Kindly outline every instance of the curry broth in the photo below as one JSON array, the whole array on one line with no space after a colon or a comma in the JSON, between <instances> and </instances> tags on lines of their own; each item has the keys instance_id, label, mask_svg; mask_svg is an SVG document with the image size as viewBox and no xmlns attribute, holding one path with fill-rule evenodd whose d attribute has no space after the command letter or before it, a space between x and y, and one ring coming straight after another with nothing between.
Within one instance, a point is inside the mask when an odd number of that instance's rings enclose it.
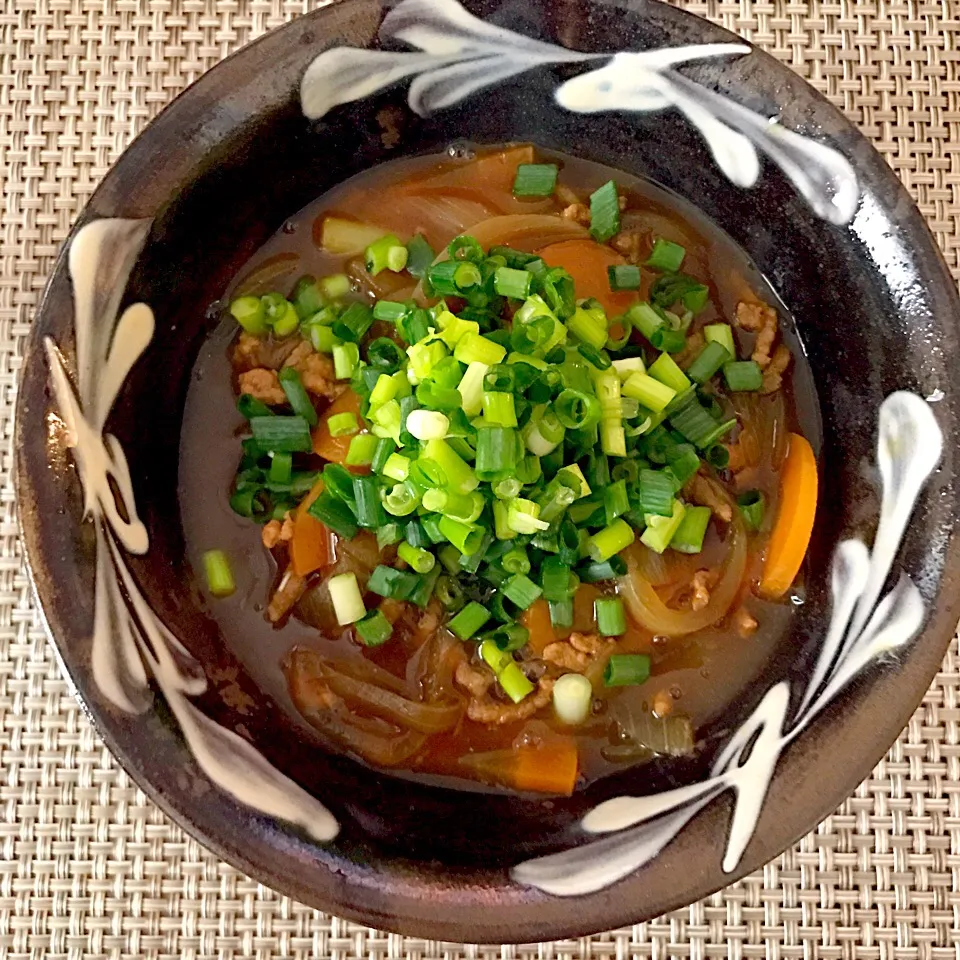
<instances>
[{"instance_id":1,"label":"curry broth","mask_svg":"<svg viewBox=\"0 0 960 960\"><path fill-rule=\"evenodd\" d=\"M208 598L207 608L229 646L266 695L282 707L307 738L320 742L319 733L302 718L291 699L282 664L292 647L308 647L334 658L366 658L415 685L424 648L415 649L403 630L380 648L364 648L351 641L349 628L323 633L292 616L276 627L264 616L268 597L279 576L276 563L261 544L261 527L232 513L229 498L239 456L239 435L246 423L236 408L235 383L228 353L237 328L229 317L201 348L188 393L181 442L179 493L188 560L195 571L202 569L202 553L215 547L231 558L237 589L229 598ZM373 222L406 238L419 227L438 250L455 234L444 234L443 225L517 212L557 210L551 201L518 201L501 189L496 205L464 173L476 157L496 154L459 148L442 155L397 161L367 171L338 186L293 216L254 256L224 295L262 294L272 290L288 291L300 274L356 273L361 267L320 250L318 224L331 212ZM746 603L760 627L745 639L729 627L713 627L674 641L654 636L631 621L619 644L621 651L650 653L653 664L651 678L640 686L609 689L586 724L576 728L581 784L623 767L601 755L617 718L650 708L653 698L665 690L697 729L716 718L757 677L788 627L793 604L802 600L799 588L781 602L768 603L751 596ZM701 315L707 323L731 319L744 291L751 291L780 311L782 334L794 357L784 389L788 424L819 448L819 419L811 375L788 315L760 274L735 244L687 203L651 184L599 165L564 156L545 154L561 165L560 182L583 197L612 177L630 200L624 219L632 219L687 248L684 270L710 286L712 302ZM471 789L493 789L463 776L458 760L465 754L505 749L539 735L555 722L548 708L532 719L495 728L464 720L451 732L431 735L407 768L392 772ZM712 531L700 557L671 559L696 570L723 550ZM591 591L582 587L577 599L577 626L589 629ZM768 470L752 482L776 504L777 476ZM397 277L380 275L377 296L404 295ZM405 195L413 182L437 193L423 205ZM756 579L763 543L752 537L748 570ZM512 181L513 168L501 172Z\"/></svg>"}]
</instances>

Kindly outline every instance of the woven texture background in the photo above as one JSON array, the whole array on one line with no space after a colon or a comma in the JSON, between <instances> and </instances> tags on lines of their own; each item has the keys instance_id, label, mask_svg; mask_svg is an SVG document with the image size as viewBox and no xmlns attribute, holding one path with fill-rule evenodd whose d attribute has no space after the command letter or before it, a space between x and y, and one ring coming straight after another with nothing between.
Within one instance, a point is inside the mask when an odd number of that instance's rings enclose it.
<instances>
[{"instance_id":1,"label":"woven texture background","mask_svg":"<svg viewBox=\"0 0 960 960\"><path fill-rule=\"evenodd\" d=\"M280 896L222 863L174 826L135 788L97 738L62 679L33 607L17 537L10 446L17 374L30 320L58 246L100 178L136 133L184 87L237 47L315 5L291 0L0 0L0 432L0 957L367 958L626 958L843 958L895 960L960 958L960 664L955 643L917 713L887 757L835 814L765 869L695 905L645 924L576 941L501 948L443 944L383 934L325 915ZM828 96L875 144L915 197L960 279L960 1L729 2L677 0L679 6L715 20L776 55Z\"/></svg>"}]
</instances>

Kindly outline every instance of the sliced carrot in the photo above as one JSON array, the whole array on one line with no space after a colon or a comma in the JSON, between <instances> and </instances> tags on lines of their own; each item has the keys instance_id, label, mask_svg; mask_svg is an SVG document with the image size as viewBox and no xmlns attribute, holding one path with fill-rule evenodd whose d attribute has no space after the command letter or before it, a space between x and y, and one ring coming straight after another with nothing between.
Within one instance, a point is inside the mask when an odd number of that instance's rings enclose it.
<instances>
[{"instance_id":1,"label":"sliced carrot","mask_svg":"<svg viewBox=\"0 0 960 960\"><path fill-rule=\"evenodd\" d=\"M579 761L576 742L573 737L557 735L538 744L464 755L458 761L460 766L469 771L477 779L494 782L513 789L542 793L568 795L572 794L575 787L579 769Z\"/></svg>"},{"instance_id":2,"label":"sliced carrot","mask_svg":"<svg viewBox=\"0 0 960 960\"><path fill-rule=\"evenodd\" d=\"M577 298L594 298L600 302L611 319L624 313L637 299L637 293L630 291L615 292L610 289L608 273L608 267L626 263L625 259L612 249L587 239L562 241L548 245L536 251L547 265L561 267L574 278Z\"/></svg>"},{"instance_id":3,"label":"sliced carrot","mask_svg":"<svg viewBox=\"0 0 960 960\"><path fill-rule=\"evenodd\" d=\"M293 519L293 533L290 545L291 561L296 575L304 577L334 561L333 551L335 534L322 523L308 513L309 508L323 490L323 482L322 478L316 482L311 490L298 506Z\"/></svg>"},{"instance_id":4,"label":"sliced carrot","mask_svg":"<svg viewBox=\"0 0 960 960\"><path fill-rule=\"evenodd\" d=\"M522 747L515 750L516 755L513 786L520 790L567 795L573 794L579 767L576 741L571 737L557 737L538 746Z\"/></svg>"},{"instance_id":5,"label":"sliced carrot","mask_svg":"<svg viewBox=\"0 0 960 960\"><path fill-rule=\"evenodd\" d=\"M357 416L358 423L362 422L360 416L360 398L353 390L348 389L331 404L324 413L313 433L313 447L314 453L333 463L344 464L353 436L333 437L330 433L328 422L330 417L339 413L350 412ZM355 467L347 467L353 472L367 472L367 468Z\"/></svg>"},{"instance_id":6,"label":"sliced carrot","mask_svg":"<svg viewBox=\"0 0 960 960\"><path fill-rule=\"evenodd\" d=\"M782 596L791 585L798 572L807 550L813 527L818 495L818 477L816 460L809 442L801 435L790 433L789 448L781 469L779 513L768 545L760 586L761 594L772 599Z\"/></svg>"},{"instance_id":7,"label":"sliced carrot","mask_svg":"<svg viewBox=\"0 0 960 960\"><path fill-rule=\"evenodd\" d=\"M539 655L549 643L557 642L557 638L552 623L547 602L541 598L535 601L522 615L521 622L529 631L529 648Z\"/></svg>"}]
</instances>

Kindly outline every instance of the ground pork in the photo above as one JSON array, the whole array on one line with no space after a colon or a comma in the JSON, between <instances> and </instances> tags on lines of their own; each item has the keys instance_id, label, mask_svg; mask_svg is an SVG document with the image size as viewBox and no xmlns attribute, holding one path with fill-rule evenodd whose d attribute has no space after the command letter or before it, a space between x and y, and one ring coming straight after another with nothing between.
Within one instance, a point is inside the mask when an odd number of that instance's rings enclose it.
<instances>
[{"instance_id":1,"label":"ground pork","mask_svg":"<svg viewBox=\"0 0 960 960\"><path fill-rule=\"evenodd\" d=\"M738 305L736 314L737 324L743 329L756 332L757 336L752 358L762 368L766 368L771 362L771 353L778 329L778 319L776 311L768 305L757 302L741 301Z\"/></svg>"},{"instance_id":2,"label":"ground pork","mask_svg":"<svg viewBox=\"0 0 960 960\"><path fill-rule=\"evenodd\" d=\"M746 638L752 635L758 628L758 621L747 611L745 607L741 606L735 612L732 617L733 625L741 638Z\"/></svg>"},{"instance_id":3,"label":"ground pork","mask_svg":"<svg viewBox=\"0 0 960 960\"><path fill-rule=\"evenodd\" d=\"M662 719L669 715L673 708L673 698L668 689L661 689L654 695L652 703L652 711L656 717Z\"/></svg>"},{"instance_id":4,"label":"ground pork","mask_svg":"<svg viewBox=\"0 0 960 960\"><path fill-rule=\"evenodd\" d=\"M257 337L242 330L234 345L231 362L238 373L256 368L279 369L303 340L293 337L276 340L271 337Z\"/></svg>"},{"instance_id":5,"label":"ground pork","mask_svg":"<svg viewBox=\"0 0 960 960\"><path fill-rule=\"evenodd\" d=\"M688 486L688 491L691 499L697 504L710 507L714 515L719 519L725 522L731 522L733 514L729 502L719 495L712 482L700 473L693 477Z\"/></svg>"},{"instance_id":6,"label":"ground pork","mask_svg":"<svg viewBox=\"0 0 960 960\"><path fill-rule=\"evenodd\" d=\"M544 649L542 655L543 660L568 672L584 673L599 656L606 653L612 645L612 641L602 639L594 634L584 634L573 632L567 640L548 644Z\"/></svg>"},{"instance_id":7,"label":"ground pork","mask_svg":"<svg viewBox=\"0 0 960 960\"><path fill-rule=\"evenodd\" d=\"M268 405L280 405L287 402L287 398L280 384L277 373L273 370L265 368L256 368L240 373L238 380L238 389L241 394L247 394Z\"/></svg>"},{"instance_id":8,"label":"ground pork","mask_svg":"<svg viewBox=\"0 0 960 960\"><path fill-rule=\"evenodd\" d=\"M691 580L691 599L690 604L693 611L699 611L707 607L710 601L710 590L716 580L716 574L709 570L696 571Z\"/></svg>"},{"instance_id":9,"label":"ground pork","mask_svg":"<svg viewBox=\"0 0 960 960\"><path fill-rule=\"evenodd\" d=\"M488 725L502 725L519 722L528 719L550 702L554 680L543 676L539 681L536 690L518 703L508 703L495 701L487 694L481 697L472 697L467 708L467 715L470 720Z\"/></svg>"},{"instance_id":10,"label":"ground pork","mask_svg":"<svg viewBox=\"0 0 960 960\"><path fill-rule=\"evenodd\" d=\"M464 658L456 667L454 678L456 683L468 692L472 698L479 700L485 698L494 682L495 678L492 671L486 665L472 664Z\"/></svg>"},{"instance_id":11,"label":"ground pork","mask_svg":"<svg viewBox=\"0 0 960 960\"><path fill-rule=\"evenodd\" d=\"M763 374L763 383L760 391L763 395L773 393L781 387L783 375L791 360L791 353L785 345L779 344L770 362Z\"/></svg>"},{"instance_id":12,"label":"ground pork","mask_svg":"<svg viewBox=\"0 0 960 960\"><path fill-rule=\"evenodd\" d=\"M252 337L242 332L234 348L233 362L238 374L238 389L269 405L279 405L287 402L286 394L281 387L277 371L281 367L292 366L299 372L305 389L313 395L330 400L336 399L348 385L336 381L334 366L330 357L315 351L309 342L292 338L277 343Z\"/></svg>"},{"instance_id":13,"label":"ground pork","mask_svg":"<svg viewBox=\"0 0 960 960\"><path fill-rule=\"evenodd\" d=\"M267 612L269 620L274 623L280 621L298 603L306 588L306 579L295 574L292 565L286 570L276 590L270 598Z\"/></svg>"},{"instance_id":14,"label":"ground pork","mask_svg":"<svg viewBox=\"0 0 960 960\"><path fill-rule=\"evenodd\" d=\"M648 239L645 231L634 229L621 231L612 239L611 244L628 262L635 264L640 263L642 252L648 248Z\"/></svg>"},{"instance_id":15,"label":"ground pork","mask_svg":"<svg viewBox=\"0 0 960 960\"><path fill-rule=\"evenodd\" d=\"M261 536L263 544L267 549L271 549L280 543L287 542L293 538L293 522L288 513L282 522L275 519L268 522L263 528Z\"/></svg>"},{"instance_id":16,"label":"ground pork","mask_svg":"<svg viewBox=\"0 0 960 960\"><path fill-rule=\"evenodd\" d=\"M566 219L571 220L585 227L590 227L591 216L589 207L581 203L573 203L564 208L561 215Z\"/></svg>"}]
</instances>

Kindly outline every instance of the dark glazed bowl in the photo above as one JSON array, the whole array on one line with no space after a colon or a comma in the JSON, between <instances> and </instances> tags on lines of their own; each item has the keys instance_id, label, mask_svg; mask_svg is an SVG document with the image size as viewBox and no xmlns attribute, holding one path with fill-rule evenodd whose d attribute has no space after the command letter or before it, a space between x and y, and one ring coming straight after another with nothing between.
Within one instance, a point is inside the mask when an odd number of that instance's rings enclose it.
<instances>
[{"instance_id":1,"label":"dark glazed bowl","mask_svg":"<svg viewBox=\"0 0 960 960\"><path fill-rule=\"evenodd\" d=\"M957 495L954 458L958 437L956 291L918 211L882 160L840 114L785 68L763 53L702 57L667 71L663 62L609 62L602 54L736 40L724 30L655 2L469 2L471 13L512 33L487 36L450 1L408 0L395 14L385 47L401 52L459 17L460 52L447 60L389 59L407 79L345 104L344 84L369 78L353 59L313 89L309 120L301 109L300 84L314 57L335 45L376 49L384 8L375 0L343 0L278 30L222 63L176 100L134 143L104 180L64 248L36 319L20 390L16 447L21 524L37 593L60 659L108 746L161 808L225 859L293 897L372 925L426 937L486 942L531 941L582 934L644 919L707 894L766 862L827 814L865 776L903 727L939 665L958 615ZM528 140L653 179L693 202L744 247L796 317L822 403L821 498L811 555L808 599L755 689L710 731L712 747L688 770L626 771L561 801L470 794L398 780L300 742L279 710L258 692L207 614L186 563L177 499L179 424L192 363L217 318L208 311L241 265L293 212L349 175L396 156L436 151L463 137L479 143ZM738 128L771 155L752 190L730 183L695 130L679 111L639 112L636 89L646 81ZM493 86L451 92L450 77L473 57ZM818 163L830 174L804 199L790 180L817 171ZM750 181L750 156L741 152L724 169ZM843 194L843 156L854 166L859 187ZM595 79L558 87L597 68L609 71ZM222 697L226 681L251 697ZM567 55L550 44L599 56Z\"/></svg>"}]
</instances>

